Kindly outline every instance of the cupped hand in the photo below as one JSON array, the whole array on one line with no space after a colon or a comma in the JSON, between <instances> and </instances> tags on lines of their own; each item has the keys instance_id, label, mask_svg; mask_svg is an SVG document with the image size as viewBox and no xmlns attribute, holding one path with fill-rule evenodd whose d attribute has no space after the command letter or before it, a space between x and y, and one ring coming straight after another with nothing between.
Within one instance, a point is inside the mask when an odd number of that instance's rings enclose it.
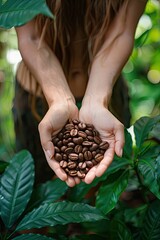
<instances>
[{"instance_id":1,"label":"cupped hand","mask_svg":"<svg viewBox=\"0 0 160 240\"><path fill-rule=\"evenodd\" d=\"M77 178L68 177L67 175L60 166L58 162L54 159L54 146L52 140L53 136L54 136L63 128L66 123L68 119L77 119L78 117L78 110L75 104L70 100L59 103L53 103L49 108L46 114L40 123L38 128L39 130L40 137L41 143L43 149L48 163L52 170L54 171L58 178L59 178L63 181L67 181L66 182L68 186L72 187L80 182L81 181Z\"/></svg>"},{"instance_id":2,"label":"cupped hand","mask_svg":"<svg viewBox=\"0 0 160 240\"><path fill-rule=\"evenodd\" d=\"M124 128L122 123L115 117L112 114L109 110L102 105L98 104L92 104L94 105L86 106L82 106L79 113L79 117L80 121L87 123L93 124L93 125L100 134L100 136L103 141L107 141L109 143L109 147L105 153L104 156L103 160L97 165L90 169L85 178L84 181L89 184L93 181L95 177L100 177L104 173L111 163L114 157L115 152L121 158L124 144Z\"/></svg>"}]
</instances>

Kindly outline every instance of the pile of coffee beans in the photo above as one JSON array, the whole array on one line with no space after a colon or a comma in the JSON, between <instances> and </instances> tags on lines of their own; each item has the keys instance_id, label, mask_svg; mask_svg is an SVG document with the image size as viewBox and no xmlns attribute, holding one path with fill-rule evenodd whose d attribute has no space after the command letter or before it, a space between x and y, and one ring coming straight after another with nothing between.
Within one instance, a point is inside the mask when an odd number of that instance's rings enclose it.
<instances>
[{"instance_id":1,"label":"pile of coffee beans","mask_svg":"<svg viewBox=\"0 0 160 240\"><path fill-rule=\"evenodd\" d=\"M62 130L52 139L55 149L55 160L59 162L60 165L69 176L76 177L83 179L87 173L93 166L98 164L103 158L105 152L109 146L108 142L103 142L100 137L98 132L93 125L83 123L77 120L68 121Z\"/></svg>"}]
</instances>

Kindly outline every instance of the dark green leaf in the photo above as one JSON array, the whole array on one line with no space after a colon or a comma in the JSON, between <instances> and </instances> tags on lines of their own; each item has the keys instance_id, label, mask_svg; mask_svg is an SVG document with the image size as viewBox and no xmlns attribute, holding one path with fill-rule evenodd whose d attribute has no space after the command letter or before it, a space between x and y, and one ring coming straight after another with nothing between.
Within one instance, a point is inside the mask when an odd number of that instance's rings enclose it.
<instances>
[{"instance_id":1,"label":"dark green leaf","mask_svg":"<svg viewBox=\"0 0 160 240\"><path fill-rule=\"evenodd\" d=\"M136 123L134 125L134 130L135 134L136 142L137 147L140 148L141 146L147 138L150 132L153 128L155 124L156 124L158 120L159 122L159 117L151 118L147 117L143 117L136 121Z\"/></svg>"},{"instance_id":2,"label":"dark green leaf","mask_svg":"<svg viewBox=\"0 0 160 240\"><path fill-rule=\"evenodd\" d=\"M54 239L43 235L37 234L23 234L19 236L12 239L13 240L54 240Z\"/></svg>"},{"instance_id":3,"label":"dark green leaf","mask_svg":"<svg viewBox=\"0 0 160 240\"><path fill-rule=\"evenodd\" d=\"M9 163L2 161L0 161L0 173L4 172L5 168L7 167Z\"/></svg>"},{"instance_id":4,"label":"dark green leaf","mask_svg":"<svg viewBox=\"0 0 160 240\"><path fill-rule=\"evenodd\" d=\"M125 224L120 221L116 220L113 220L110 225L110 234L109 239L112 240L131 240L133 239L131 234L129 230Z\"/></svg>"},{"instance_id":5,"label":"dark green leaf","mask_svg":"<svg viewBox=\"0 0 160 240\"><path fill-rule=\"evenodd\" d=\"M4 3L0 2L0 27L6 28L10 28L14 26L20 26L26 23L32 19L37 15L39 14L43 14L49 17L53 17L53 16L48 7L45 0L13 0L8 0L3 4Z\"/></svg>"},{"instance_id":6,"label":"dark green leaf","mask_svg":"<svg viewBox=\"0 0 160 240\"><path fill-rule=\"evenodd\" d=\"M157 161L154 159L147 160L143 160L141 159L138 163L138 170L142 179L142 180L144 184L156 197L160 199L160 190L158 181L158 177L160 173L159 169L157 169Z\"/></svg>"},{"instance_id":7,"label":"dark green leaf","mask_svg":"<svg viewBox=\"0 0 160 240\"><path fill-rule=\"evenodd\" d=\"M1 212L1 216L4 223L7 228L10 228L22 213L24 210L30 198L34 181L34 165L33 160L31 154L27 151L24 150L15 155L10 164L6 169L1 179L1 196L0 200Z\"/></svg>"},{"instance_id":8,"label":"dark green leaf","mask_svg":"<svg viewBox=\"0 0 160 240\"><path fill-rule=\"evenodd\" d=\"M151 159L156 158L160 152L160 146L148 144L147 146L143 146L139 152L137 157L139 158L137 159L149 159L147 160Z\"/></svg>"},{"instance_id":9,"label":"dark green leaf","mask_svg":"<svg viewBox=\"0 0 160 240\"><path fill-rule=\"evenodd\" d=\"M109 240L109 238L96 235L97 234L90 234L86 235L80 235L74 236L68 239L71 240Z\"/></svg>"},{"instance_id":10,"label":"dark green leaf","mask_svg":"<svg viewBox=\"0 0 160 240\"><path fill-rule=\"evenodd\" d=\"M31 211L34 208L38 207L42 204L56 201L57 200L64 195L68 187L65 182L64 182L57 178L57 179L50 181L47 182L38 186L33 192L31 198L30 202L29 202L27 211Z\"/></svg>"},{"instance_id":11,"label":"dark green leaf","mask_svg":"<svg viewBox=\"0 0 160 240\"><path fill-rule=\"evenodd\" d=\"M143 228L142 231L141 236L141 240L159 240L160 238L160 201L158 200L157 200L151 204L144 220Z\"/></svg>"},{"instance_id":12,"label":"dark green leaf","mask_svg":"<svg viewBox=\"0 0 160 240\"><path fill-rule=\"evenodd\" d=\"M125 144L123 150L123 156L130 159L132 158L132 140L131 135L127 130L126 128L125 130Z\"/></svg>"},{"instance_id":13,"label":"dark green leaf","mask_svg":"<svg viewBox=\"0 0 160 240\"><path fill-rule=\"evenodd\" d=\"M42 205L38 208L27 214L19 224L16 229L17 231L26 229L39 228L46 226L54 226L58 224L64 225L65 224L71 223L88 222L97 221L105 218L104 217L103 214L97 209L86 204L67 202L63 202L51 203Z\"/></svg>"},{"instance_id":14,"label":"dark green leaf","mask_svg":"<svg viewBox=\"0 0 160 240\"><path fill-rule=\"evenodd\" d=\"M118 201L121 194L125 189L127 187L129 175L129 170L123 170L125 171L120 171L113 174L109 176L107 180L101 186L97 195L96 202L96 207L106 214L113 209L116 205Z\"/></svg>"},{"instance_id":15,"label":"dark green leaf","mask_svg":"<svg viewBox=\"0 0 160 240\"><path fill-rule=\"evenodd\" d=\"M72 189L70 189L69 199L72 201L76 201L77 202L81 201L91 188L97 186L97 184L101 182L106 180L109 175L114 173L120 170L125 168L132 163L130 160L122 157L122 158L115 156L113 161L112 163L106 171L101 177L97 178L90 184L86 184L82 182L78 185Z\"/></svg>"}]
</instances>

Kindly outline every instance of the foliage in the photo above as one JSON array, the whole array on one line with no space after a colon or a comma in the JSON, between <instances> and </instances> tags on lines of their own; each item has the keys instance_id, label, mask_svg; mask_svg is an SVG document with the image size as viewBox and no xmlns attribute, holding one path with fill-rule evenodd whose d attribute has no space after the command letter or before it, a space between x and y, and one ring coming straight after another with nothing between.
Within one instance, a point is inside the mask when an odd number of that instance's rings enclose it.
<instances>
[{"instance_id":1,"label":"foliage","mask_svg":"<svg viewBox=\"0 0 160 240\"><path fill-rule=\"evenodd\" d=\"M72 240L85 239L124 239L137 239L142 240L153 239L158 240L160 236L160 172L159 168L160 164L160 147L158 138L152 131L160 125L160 115L153 118L143 117L136 121L133 127L135 135L135 142L128 129L125 130L125 135L126 141L122 158L115 156L114 161L102 177L96 178L91 184L87 185L82 182L73 188L68 188L66 184L58 179L52 180L33 188L34 178L34 166L32 156L26 150L22 151L15 155L6 168L3 165L1 169L5 169L1 177L1 193L0 201L1 211L2 239L68 239ZM134 204L135 197L129 197L136 191L137 202ZM78 234L76 234L76 224L78 224ZM45 234L40 231L45 228ZM33 232L36 228L40 230ZM72 229L71 233L68 229Z\"/></svg>"}]
</instances>

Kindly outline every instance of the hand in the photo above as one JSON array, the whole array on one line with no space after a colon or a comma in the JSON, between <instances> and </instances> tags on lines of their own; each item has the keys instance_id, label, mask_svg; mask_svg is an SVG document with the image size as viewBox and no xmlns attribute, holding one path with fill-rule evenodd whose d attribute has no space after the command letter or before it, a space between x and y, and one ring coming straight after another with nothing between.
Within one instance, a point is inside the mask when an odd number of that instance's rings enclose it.
<instances>
[{"instance_id":1,"label":"hand","mask_svg":"<svg viewBox=\"0 0 160 240\"><path fill-rule=\"evenodd\" d=\"M93 125L100 134L100 136L103 141L107 141L109 143L109 147L105 153L104 156L103 160L97 165L90 169L85 178L84 181L89 184L93 181L95 177L100 177L104 173L111 163L113 159L115 152L120 158L122 155L122 151L124 143L124 128L122 123L120 122L114 117L110 111L103 106L97 103L96 103L91 106L87 105L87 104L83 106L80 110L79 117L80 121L87 123L93 124Z\"/></svg>"},{"instance_id":2,"label":"hand","mask_svg":"<svg viewBox=\"0 0 160 240\"><path fill-rule=\"evenodd\" d=\"M77 178L68 177L67 175L60 166L58 162L54 159L54 146L51 140L53 136L57 134L63 127L66 123L68 119L77 119L78 117L78 110L76 106L72 100L66 100L68 101L53 103L49 108L49 109L39 125L39 131L41 142L42 147L43 149L48 163L51 168L55 173L62 181L66 181L67 185L71 186L72 187L80 182L81 181Z\"/></svg>"}]
</instances>

